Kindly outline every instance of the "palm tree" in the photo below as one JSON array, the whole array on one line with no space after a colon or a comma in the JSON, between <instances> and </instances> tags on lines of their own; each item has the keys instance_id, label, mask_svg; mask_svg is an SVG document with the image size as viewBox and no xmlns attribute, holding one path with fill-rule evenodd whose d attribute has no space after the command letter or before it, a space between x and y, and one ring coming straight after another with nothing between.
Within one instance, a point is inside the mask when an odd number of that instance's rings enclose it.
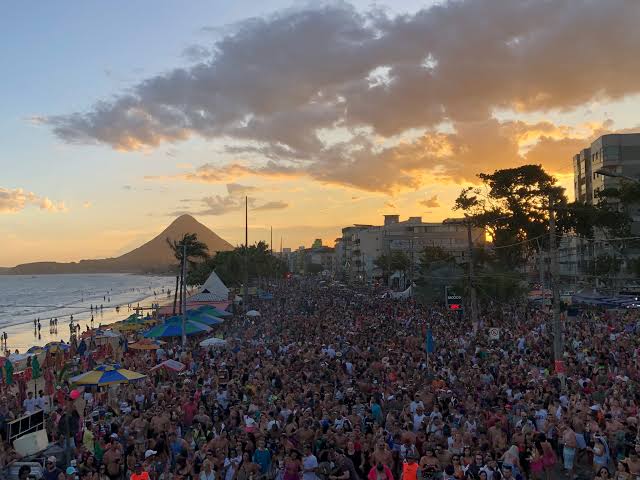
<instances>
[{"instance_id":1,"label":"palm tree","mask_svg":"<svg viewBox=\"0 0 640 480\"><path fill-rule=\"evenodd\" d=\"M166 240L174 255L178 262L179 272L180 304L182 307L182 299L184 282L183 273L184 269L183 264L186 260L187 266L193 267L196 263L193 259L199 259L203 260L208 258L208 247L205 243L201 242L197 239L197 234L193 233L187 233L179 240L170 240L168 237ZM174 303L173 314L176 315L177 290L174 294ZM186 252L185 259L183 259L183 251Z\"/></svg>"}]
</instances>

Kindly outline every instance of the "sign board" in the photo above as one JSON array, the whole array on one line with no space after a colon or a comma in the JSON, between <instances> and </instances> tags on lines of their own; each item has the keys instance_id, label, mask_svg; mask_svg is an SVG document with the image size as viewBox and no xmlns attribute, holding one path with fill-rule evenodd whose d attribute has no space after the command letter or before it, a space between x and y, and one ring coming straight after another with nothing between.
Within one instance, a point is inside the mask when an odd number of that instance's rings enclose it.
<instances>
[{"instance_id":1,"label":"sign board","mask_svg":"<svg viewBox=\"0 0 640 480\"><path fill-rule=\"evenodd\" d=\"M462 296L453 294L448 294L446 298L446 302L448 310L462 310Z\"/></svg>"},{"instance_id":2,"label":"sign board","mask_svg":"<svg viewBox=\"0 0 640 480\"><path fill-rule=\"evenodd\" d=\"M489 339L492 340L499 340L500 338L500 329L498 328L490 328L489 331Z\"/></svg>"}]
</instances>

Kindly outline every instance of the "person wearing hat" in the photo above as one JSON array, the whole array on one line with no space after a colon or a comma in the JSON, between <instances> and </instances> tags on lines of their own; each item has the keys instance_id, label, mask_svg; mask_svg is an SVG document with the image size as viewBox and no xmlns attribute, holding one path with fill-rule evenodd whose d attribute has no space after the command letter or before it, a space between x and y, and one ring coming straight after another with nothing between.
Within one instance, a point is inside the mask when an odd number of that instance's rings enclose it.
<instances>
[{"instance_id":1,"label":"person wearing hat","mask_svg":"<svg viewBox=\"0 0 640 480\"><path fill-rule=\"evenodd\" d=\"M155 462L158 458L156 456L158 452L156 450L148 449L144 452L144 461L142 465L143 470L149 472L153 472L155 467Z\"/></svg>"},{"instance_id":2,"label":"person wearing hat","mask_svg":"<svg viewBox=\"0 0 640 480\"><path fill-rule=\"evenodd\" d=\"M67 480L72 480L77 478L76 473L77 475L77 470L75 466L68 466L65 472Z\"/></svg>"},{"instance_id":3,"label":"person wearing hat","mask_svg":"<svg viewBox=\"0 0 640 480\"><path fill-rule=\"evenodd\" d=\"M58 477L62 471L61 469L57 467L57 459L55 456L51 456L46 459L45 464L45 468L43 472L43 480L58 480Z\"/></svg>"}]
</instances>

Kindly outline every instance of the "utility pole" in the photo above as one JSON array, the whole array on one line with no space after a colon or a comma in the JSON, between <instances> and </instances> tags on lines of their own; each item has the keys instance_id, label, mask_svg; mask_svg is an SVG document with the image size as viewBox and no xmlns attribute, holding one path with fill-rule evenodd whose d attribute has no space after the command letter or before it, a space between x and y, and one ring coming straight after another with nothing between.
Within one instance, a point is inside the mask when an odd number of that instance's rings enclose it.
<instances>
[{"instance_id":1,"label":"utility pole","mask_svg":"<svg viewBox=\"0 0 640 480\"><path fill-rule=\"evenodd\" d=\"M545 309L545 290L546 292L545 285L545 281L544 260L543 255L542 246L539 240L536 241L538 247L539 267L539 278L542 300L542 306L543 312Z\"/></svg>"},{"instance_id":2,"label":"utility pole","mask_svg":"<svg viewBox=\"0 0 640 480\"><path fill-rule=\"evenodd\" d=\"M245 308L245 312L248 308L248 196L245 196L245 247L244 262L243 295L243 305Z\"/></svg>"},{"instance_id":3,"label":"utility pole","mask_svg":"<svg viewBox=\"0 0 640 480\"><path fill-rule=\"evenodd\" d=\"M182 336L182 345L184 349L187 343L186 332L186 319L187 315L186 308L186 265L187 261L186 256L186 244L185 237L183 237L182 267L182 279L183 279L181 287L184 291L181 291L181 295L182 305L181 304L182 314L181 330Z\"/></svg>"},{"instance_id":4,"label":"utility pole","mask_svg":"<svg viewBox=\"0 0 640 480\"><path fill-rule=\"evenodd\" d=\"M469 265L468 274L468 279L470 290L470 311L474 334L477 333L479 328L479 322L477 308L476 292L474 280L474 265L473 250L472 227L470 219L466 218L466 222L467 232Z\"/></svg>"},{"instance_id":5,"label":"utility pole","mask_svg":"<svg viewBox=\"0 0 640 480\"><path fill-rule=\"evenodd\" d=\"M270 250L272 256L273 254L273 228L271 225L270 230Z\"/></svg>"},{"instance_id":6,"label":"utility pole","mask_svg":"<svg viewBox=\"0 0 640 480\"><path fill-rule=\"evenodd\" d=\"M562 326L560 316L559 270L557 249L556 244L556 232L555 209L552 196L549 199L549 227L550 237L551 270L553 304L553 349L555 365L555 370L561 380L563 389L565 385L563 353L564 351Z\"/></svg>"}]
</instances>

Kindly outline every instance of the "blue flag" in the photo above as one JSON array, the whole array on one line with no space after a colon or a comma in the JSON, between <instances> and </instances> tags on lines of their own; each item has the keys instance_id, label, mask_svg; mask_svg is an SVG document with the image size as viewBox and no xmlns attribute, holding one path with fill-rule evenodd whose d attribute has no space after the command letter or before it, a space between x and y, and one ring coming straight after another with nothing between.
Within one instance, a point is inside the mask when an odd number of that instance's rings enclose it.
<instances>
[{"instance_id":1,"label":"blue flag","mask_svg":"<svg viewBox=\"0 0 640 480\"><path fill-rule=\"evenodd\" d=\"M431 328L430 327L427 331L426 342L426 352L429 353L433 353L434 351L434 341Z\"/></svg>"}]
</instances>

